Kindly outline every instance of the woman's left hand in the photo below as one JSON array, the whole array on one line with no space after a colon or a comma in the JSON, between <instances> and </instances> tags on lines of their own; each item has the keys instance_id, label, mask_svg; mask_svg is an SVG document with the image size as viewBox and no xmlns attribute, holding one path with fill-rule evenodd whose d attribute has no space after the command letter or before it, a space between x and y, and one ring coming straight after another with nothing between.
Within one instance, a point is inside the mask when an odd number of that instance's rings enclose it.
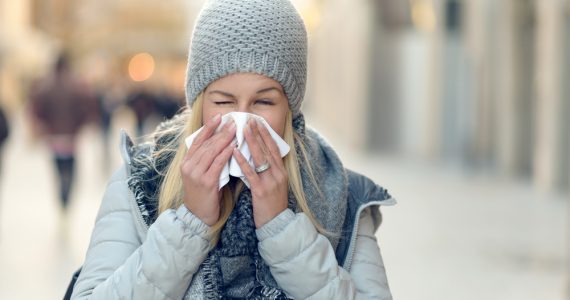
<instances>
[{"instance_id":1,"label":"woman's left hand","mask_svg":"<svg viewBox=\"0 0 570 300\"><path fill-rule=\"evenodd\" d=\"M234 156L250 184L250 188L253 200L252 204L255 224L258 229L285 210L288 205L288 175L284 165L277 145L266 128L253 119L250 119L245 128L245 138L251 152L255 166L258 167L266 163L269 163L269 168L258 173L248 163L242 154L236 149L234 149Z\"/></svg>"}]
</instances>

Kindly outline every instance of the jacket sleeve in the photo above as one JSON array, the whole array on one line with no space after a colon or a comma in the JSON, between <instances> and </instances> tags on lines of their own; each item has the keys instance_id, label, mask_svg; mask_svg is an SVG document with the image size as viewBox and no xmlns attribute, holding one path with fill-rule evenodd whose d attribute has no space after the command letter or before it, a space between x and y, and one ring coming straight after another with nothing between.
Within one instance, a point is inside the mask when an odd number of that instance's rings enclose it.
<instances>
[{"instance_id":1,"label":"jacket sleeve","mask_svg":"<svg viewBox=\"0 0 570 300\"><path fill-rule=\"evenodd\" d=\"M126 171L123 167L112 178L107 187L96 221L84 264L72 295L72 299L182 299L193 275L207 255L209 244L207 237L208 227L182 205L178 210L168 210L162 213L150 227L144 241L138 237L134 215L129 202L132 195L126 183Z\"/></svg>"},{"instance_id":2,"label":"jacket sleeve","mask_svg":"<svg viewBox=\"0 0 570 300\"><path fill-rule=\"evenodd\" d=\"M296 299L392 299L388 285L381 256L374 233L374 225L368 207L361 214L352 266L350 273L338 265L333 248L327 238L317 232L314 226L304 213L294 213L288 209L269 222L257 231L260 254L269 266L272 274L279 285L290 296Z\"/></svg>"}]
</instances>

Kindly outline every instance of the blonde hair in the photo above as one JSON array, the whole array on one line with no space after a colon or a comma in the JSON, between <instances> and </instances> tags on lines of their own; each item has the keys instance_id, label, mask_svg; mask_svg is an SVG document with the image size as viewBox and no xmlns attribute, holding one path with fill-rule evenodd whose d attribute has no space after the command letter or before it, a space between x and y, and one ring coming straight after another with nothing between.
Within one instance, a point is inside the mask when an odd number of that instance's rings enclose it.
<instances>
[{"instance_id":1,"label":"blonde hair","mask_svg":"<svg viewBox=\"0 0 570 300\"><path fill-rule=\"evenodd\" d=\"M158 211L159 214L168 209L175 209L183 204L183 189L181 177L181 164L186 153L187 149L183 139L201 127L203 123L202 114L203 97L200 93L192 106L192 110L183 112L181 116L184 128L183 130L178 130L178 135L171 143L170 147L166 146L162 151L154 154L161 157L164 151L170 152L174 150L173 144L179 143L175 155L167 169L165 176L160 188ZM307 167L309 178L314 186L317 187L315 178L309 164L306 151L301 139L293 129L292 124L292 114L290 110L287 113L284 135L284 139L292 148L288 155L284 159L284 164L288 173L289 187L295 197L298 206L309 218L319 232L327 234L328 233L316 219L310 210L305 195L299 167L300 159L295 150L295 145L299 146L303 162ZM222 195L220 217L218 221L210 228L210 234L214 235L213 244L217 241L220 232L229 217L237 199L243 188L243 183L240 181L233 190L227 185L222 188Z\"/></svg>"}]
</instances>

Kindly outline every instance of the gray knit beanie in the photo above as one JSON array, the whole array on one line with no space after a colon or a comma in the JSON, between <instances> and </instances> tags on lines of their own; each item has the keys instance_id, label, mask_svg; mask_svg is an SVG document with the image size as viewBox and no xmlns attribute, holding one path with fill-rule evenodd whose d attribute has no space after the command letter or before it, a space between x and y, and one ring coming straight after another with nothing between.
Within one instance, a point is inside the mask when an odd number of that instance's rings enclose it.
<instances>
[{"instance_id":1,"label":"gray knit beanie","mask_svg":"<svg viewBox=\"0 0 570 300\"><path fill-rule=\"evenodd\" d=\"M298 116L305 91L306 80L307 38L305 27L301 17L289 0L210 0L205 4L195 24L190 49L186 83L187 104L191 106L199 94L212 82L232 73L249 72L268 76L281 84L287 97L294 118Z\"/></svg>"}]
</instances>

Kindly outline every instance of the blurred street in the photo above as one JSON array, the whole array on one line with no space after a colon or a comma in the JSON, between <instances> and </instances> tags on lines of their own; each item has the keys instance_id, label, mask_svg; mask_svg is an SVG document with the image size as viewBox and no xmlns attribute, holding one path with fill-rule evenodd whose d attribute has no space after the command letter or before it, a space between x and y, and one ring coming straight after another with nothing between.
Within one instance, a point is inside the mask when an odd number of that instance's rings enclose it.
<instances>
[{"instance_id":1,"label":"blurred street","mask_svg":"<svg viewBox=\"0 0 570 300\"><path fill-rule=\"evenodd\" d=\"M531 184L463 170L455 166L442 167L397 157L373 156L357 153L337 141L334 136L328 135L348 167L366 174L388 189L400 201L397 206L383 208L384 222L378 234L394 299L408 300L530 299L560 300L564 298L567 279L567 200L560 196L542 193L533 188ZM13 117L14 132L5 150L5 162L0 183L0 299L60 299L74 270L81 265L108 173L103 166L108 163L112 170L120 164L117 142L119 128L133 129L132 119L127 115L119 113L112 124L111 157L105 161L101 137L98 131L90 127L83 131L80 140L77 183L74 190L68 218L63 218L58 209L53 173L49 154L41 145L32 143L26 133L27 126L21 114Z\"/></svg>"},{"instance_id":2,"label":"blurred street","mask_svg":"<svg viewBox=\"0 0 570 300\"><path fill-rule=\"evenodd\" d=\"M4 157L4 164L0 180L0 299L61 299L73 272L81 265L88 245L95 218L109 173L103 168L108 163L111 171L120 161L119 151L110 151L115 155L106 162L103 153L102 138L98 131L91 127L86 128L80 137L79 148L81 152L77 165L77 180L73 189L69 214L66 218L60 210L55 173L50 153L43 143L33 143L26 131L30 125L25 123L24 114L13 115L14 133L6 146ZM118 150L118 132L113 131L114 138L111 148ZM128 128L130 118L123 118L127 123L121 127Z\"/></svg>"},{"instance_id":3,"label":"blurred street","mask_svg":"<svg viewBox=\"0 0 570 300\"><path fill-rule=\"evenodd\" d=\"M429 300L512 299L569 300L570 292L570 84L570 0L383 0L361 1L337 0L291 0L304 20L309 38L307 85L303 109L307 122L328 138L348 168L364 174L383 186L400 202L397 206L383 208L384 221L378 235L394 300ZM117 146L121 127L134 137L152 132L158 121L172 117L185 103L186 68L192 29L204 1L107 0L0 0L0 299L61 299L73 272L81 266L108 177L122 163ZM72 164L77 168L67 216L60 209L66 202ZM54 156L58 162L60 176L56 176ZM63 121L67 126L46 125ZM73 143L78 131L78 147Z\"/></svg>"}]
</instances>

